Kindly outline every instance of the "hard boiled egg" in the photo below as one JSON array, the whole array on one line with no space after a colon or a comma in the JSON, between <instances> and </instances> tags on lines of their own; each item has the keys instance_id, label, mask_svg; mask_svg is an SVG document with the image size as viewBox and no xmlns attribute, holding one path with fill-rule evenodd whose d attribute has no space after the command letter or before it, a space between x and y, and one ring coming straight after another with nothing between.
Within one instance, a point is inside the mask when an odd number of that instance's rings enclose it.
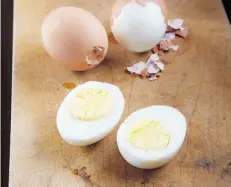
<instances>
[{"instance_id":1,"label":"hard boiled egg","mask_svg":"<svg viewBox=\"0 0 231 187\"><path fill-rule=\"evenodd\" d=\"M146 108L140 109L131 114L122 124L119 129L117 133L117 142L119 150L122 155L127 162L136 167L144 169L150 169L159 167L165 164L175 156L183 144L186 133L186 120L182 113L176 109L168 106L157 105L159 106L151 106Z\"/></svg>"},{"instance_id":2,"label":"hard boiled egg","mask_svg":"<svg viewBox=\"0 0 231 187\"><path fill-rule=\"evenodd\" d=\"M62 7L52 10L45 18L42 25L42 40L45 48L53 60L61 64L65 67L71 70L78 71L84 71L94 67L101 63L105 57L108 49L108 40L106 32L102 24L94 15L87 11L77 7L68 6L66 7Z\"/></svg>"},{"instance_id":3,"label":"hard boiled egg","mask_svg":"<svg viewBox=\"0 0 231 187\"><path fill-rule=\"evenodd\" d=\"M164 0L132 0L128 1L124 0L117 0L114 5L112 10L112 14L111 29L114 36L117 41L124 47L131 51L136 52L144 52L149 50L159 43L162 38L164 37L167 27L165 22L165 18L167 10L165 5Z\"/></svg>"},{"instance_id":4,"label":"hard boiled egg","mask_svg":"<svg viewBox=\"0 0 231 187\"><path fill-rule=\"evenodd\" d=\"M114 128L119 121L122 115L124 109L125 101L122 93L118 87L111 84L93 81L90 81L85 83L78 86L69 93L65 98L61 104L58 110L57 115L57 127L60 134L63 139L70 144L79 146L83 146L92 144L100 140L110 133Z\"/></svg>"}]
</instances>

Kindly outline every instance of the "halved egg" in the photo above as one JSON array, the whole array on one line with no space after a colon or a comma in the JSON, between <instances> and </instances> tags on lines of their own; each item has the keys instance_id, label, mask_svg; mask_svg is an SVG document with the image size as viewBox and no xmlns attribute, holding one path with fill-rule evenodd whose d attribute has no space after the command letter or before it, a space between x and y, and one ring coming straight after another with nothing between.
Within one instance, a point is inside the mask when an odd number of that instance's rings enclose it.
<instances>
[{"instance_id":1,"label":"halved egg","mask_svg":"<svg viewBox=\"0 0 231 187\"><path fill-rule=\"evenodd\" d=\"M144 169L150 169L159 167L165 164L173 158L177 153L181 147L183 143L185 138L187 125L186 120L182 113L176 109L168 106L160 105L155 106L151 106L146 108L140 109L131 114L121 125L117 133L117 142L119 150L121 154L127 162L136 167Z\"/></svg>"},{"instance_id":2,"label":"halved egg","mask_svg":"<svg viewBox=\"0 0 231 187\"><path fill-rule=\"evenodd\" d=\"M69 93L65 98L61 104L58 110L57 115L57 127L60 134L63 139L68 143L74 145L80 146L84 146L92 144L100 140L106 136L112 131L119 121L122 115L124 109L125 101L122 93L118 87L111 84L93 81L90 81L85 83L78 86Z\"/></svg>"}]
</instances>

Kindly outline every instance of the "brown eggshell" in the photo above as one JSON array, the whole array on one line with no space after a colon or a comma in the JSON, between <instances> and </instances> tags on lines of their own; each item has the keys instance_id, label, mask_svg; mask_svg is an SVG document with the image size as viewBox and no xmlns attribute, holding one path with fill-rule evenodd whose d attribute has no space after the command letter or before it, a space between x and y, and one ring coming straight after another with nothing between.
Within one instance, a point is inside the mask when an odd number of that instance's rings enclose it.
<instances>
[{"instance_id":1,"label":"brown eggshell","mask_svg":"<svg viewBox=\"0 0 231 187\"><path fill-rule=\"evenodd\" d=\"M97 18L90 13L86 11L76 7L62 7L52 11L45 19L42 26L42 39L45 47L52 59L60 63L67 68L71 70L78 71L84 71L93 67L99 64L104 58L107 52L108 48L108 41L107 34L103 26ZM95 60L89 63L90 58ZM96 49L101 49L97 52ZM101 52L103 54L98 54Z\"/></svg>"}]
</instances>

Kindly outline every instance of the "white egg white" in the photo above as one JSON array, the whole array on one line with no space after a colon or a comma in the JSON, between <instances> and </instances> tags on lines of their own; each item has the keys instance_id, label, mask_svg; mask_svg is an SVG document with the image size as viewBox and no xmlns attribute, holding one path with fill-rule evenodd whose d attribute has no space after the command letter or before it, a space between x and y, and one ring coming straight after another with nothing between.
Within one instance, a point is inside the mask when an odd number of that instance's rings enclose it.
<instances>
[{"instance_id":1,"label":"white egg white","mask_svg":"<svg viewBox=\"0 0 231 187\"><path fill-rule=\"evenodd\" d=\"M126 118L126 119L121 125L117 133L117 143L119 150L121 154L127 162L136 167L144 169L150 169L159 167L165 164L175 156L181 147L184 141L186 133L187 125L186 120L182 113L176 109L168 106L160 105L155 106L151 106L146 108L140 109L136 111ZM165 126L168 130L170 134L170 141L168 145L164 149L158 150L151 150L147 151L140 149L134 147L128 140L129 128L133 122L145 119L150 119L158 121Z\"/></svg>"},{"instance_id":2,"label":"white egg white","mask_svg":"<svg viewBox=\"0 0 231 187\"><path fill-rule=\"evenodd\" d=\"M122 115L124 109L125 101L122 93L117 86L111 84L93 81L90 81L85 83L78 86L69 93L65 98L61 104L58 110L56 119L58 131L61 136L67 143L78 146L84 146L92 144L100 140L106 136L112 131L119 121ZM84 120L80 120L72 116L69 110L69 106L68 105L71 98L79 92L88 88L92 88L101 89L110 93L113 99L113 103L115 101L114 110L106 116L102 118L95 120L88 121Z\"/></svg>"},{"instance_id":3,"label":"white egg white","mask_svg":"<svg viewBox=\"0 0 231 187\"><path fill-rule=\"evenodd\" d=\"M161 9L156 3L150 2L146 2L145 6L140 5L134 1L131 1L124 6L121 10L121 12L117 18L115 16L113 24L111 27L112 32L118 42L124 47L131 51L136 52L143 52L149 50L159 43L163 37L166 31L167 27L165 23L165 19L162 13Z\"/></svg>"}]
</instances>

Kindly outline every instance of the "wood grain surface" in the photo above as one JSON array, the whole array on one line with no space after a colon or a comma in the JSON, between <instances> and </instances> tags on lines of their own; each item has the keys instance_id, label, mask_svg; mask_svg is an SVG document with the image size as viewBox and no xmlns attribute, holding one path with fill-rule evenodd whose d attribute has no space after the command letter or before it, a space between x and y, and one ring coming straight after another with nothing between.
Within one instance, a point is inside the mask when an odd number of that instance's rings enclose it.
<instances>
[{"instance_id":1,"label":"wood grain surface","mask_svg":"<svg viewBox=\"0 0 231 187\"><path fill-rule=\"evenodd\" d=\"M138 55L127 51L115 43L110 43L109 50L107 57L101 65L87 72L77 73L69 71L53 62L45 51L41 42L40 31L42 22L47 13L54 8L62 6L71 5L80 7L91 12L100 19L107 29L112 5L115 0L96 0L92 1L76 0L15 0L14 29L14 53L13 86L11 146L10 169L10 187L89 187L93 186L102 187L218 187L231 187L231 37L230 26L220 0L166 0L170 18L175 18L179 17L185 19L186 26L190 28L189 38L184 41L179 39L180 49L177 53L169 52L163 59L166 64L166 69L158 80L152 82L128 75L124 72L125 68L141 59L147 58L147 53ZM175 158L165 166L155 170L143 170L135 168L125 162L119 153L116 143L116 129L108 136L97 144L81 148L69 145L62 140L56 129L56 112L61 102L70 90L63 87L63 84L69 82L77 85L90 80L108 82L119 86L126 99L126 107L120 123L132 112L143 107L156 104L161 104L173 106L180 110L187 118L188 128L186 139L182 148Z\"/></svg>"}]
</instances>

